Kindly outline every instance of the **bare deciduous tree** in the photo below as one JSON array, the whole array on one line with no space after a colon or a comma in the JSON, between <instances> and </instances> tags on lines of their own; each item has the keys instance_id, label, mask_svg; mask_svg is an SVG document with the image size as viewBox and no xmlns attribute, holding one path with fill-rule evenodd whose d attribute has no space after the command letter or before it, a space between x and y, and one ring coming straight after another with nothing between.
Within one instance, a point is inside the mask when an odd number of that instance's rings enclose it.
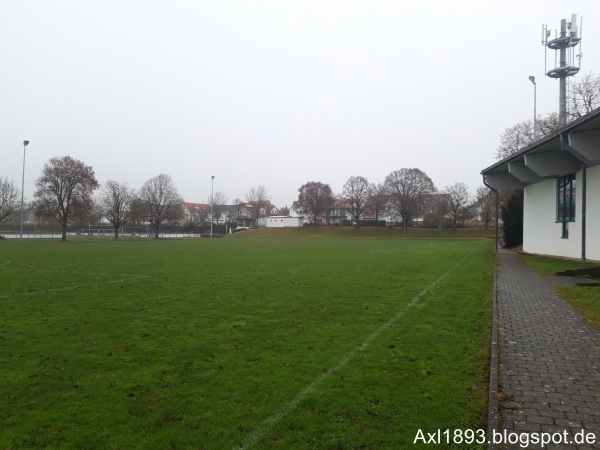
<instances>
[{"instance_id":1,"label":"bare deciduous tree","mask_svg":"<svg viewBox=\"0 0 600 450\"><path fill-rule=\"evenodd\" d=\"M271 199L265 187L261 185L257 187L252 187L248 193L245 195L247 203L251 206L253 214L256 220L256 226L259 226L259 218L262 209L266 208L266 203ZM266 215L266 209L265 212Z\"/></svg>"},{"instance_id":2,"label":"bare deciduous tree","mask_svg":"<svg viewBox=\"0 0 600 450\"><path fill-rule=\"evenodd\" d=\"M383 183L379 183L373 188L371 196L368 203L368 207L373 211L375 221L378 221L380 217L386 213L388 209L389 203L389 196L386 188Z\"/></svg>"},{"instance_id":3,"label":"bare deciduous tree","mask_svg":"<svg viewBox=\"0 0 600 450\"><path fill-rule=\"evenodd\" d=\"M431 179L422 171L416 168L404 168L393 172L388 175L385 180L385 185L389 195L389 201L394 213L400 216L405 224L410 224L414 218L423 213L428 205L428 201L431 194L435 193L435 187Z\"/></svg>"},{"instance_id":4,"label":"bare deciduous tree","mask_svg":"<svg viewBox=\"0 0 600 450\"><path fill-rule=\"evenodd\" d=\"M491 221L494 220L496 213L496 194L492 190L485 186L481 186L477 188L474 206L479 218L484 224L484 228L488 229Z\"/></svg>"},{"instance_id":5,"label":"bare deciduous tree","mask_svg":"<svg viewBox=\"0 0 600 450\"><path fill-rule=\"evenodd\" d=\"M228 200L226 195L222 192L218 191L209 196L208 203L212 208L213 216L212 221L216 220L216 223L218 226L221 215Z\"/></svg>"},{"instance_id":6,"label":"bare deciduous tree","mask_svg":"<svg viewBox=\"0 0 600 450\"><path fill-rule=\"evenodd\" d=\"M589 113L600 106L600 75L596 75L591 71L580 77L576 77L570 82L568 103L569 107L568 115L572 121Z\"/></svg>"},{"instance_id":7,"label":"bare deciduous tree","mask_svg":"<svg viewBox=\"0 0 600 450\"><path fill-rule=\"evenodd\" d=\"M367 178L359 176L351 176L344 185L343 188L342 199L345 205L345 209L350 215L355 223L357 227L363 214L368 207L369 201L375 188L374 185L368 182Z\"/></svg>"},{"instance_id":8,"label":"bare deciduous tree","mask_svg":"<svg viewBox=\"0 0 600 450\"><path fill-rule=\"evenodd\" d=\"M297 202L298 206L303 210L304 214L310 217L312 222L316 224L319 223L321 218L334 206L335 200L331 187L327 184L312 181L306 183L299 188L299 196Z\"/></svg>"},{"instance_id":9,"label":"bare deciduous tree","mask_svg":"<svg viewBox=\"0 0 600 450\"><path fill-rule=\"evenodd\" d=\"M99 186L91 166L87 166L82 162L69 156L51 158L45 165L41 175L35 183L37 189L34 195L33 208L37 216L52 218L58 221L62 227L62 240L66 241L68 223L75 217L83 217L91 211L93 205L92 198L92 193Z\"/></svg>"},{"instance_id":10,"label":"bare deciduous tree","mask_svg":"<svg viewBox=\"0 0 600 450\"><path fill-rule=\"evenodd\" d=\"M4 223L12 220L20 209L20 190L15 186L13 181L5 177L0 177L0 223Z\"/></svg>"},{"instance_id":11,"label":"bare deciduous tree","mask_svg":"<svg viewBox=\"0 0 600 450\"><path fill-rule=\"evenodd\" d=\"M146 220L146 209L144 203L137 192L137 196L133 200L130 205L131 223L139 226L145 224Z\"/></svg>"},{"instance_id":12,"label":"bare deciduous tree","mask_svg":"<svg viewBox=\"0 0 600 450\"><path fill-rule=\"evenodd\" d=\"M534 142L534 128L532 120L525 120L511 127L506 128L500 137L500 144L496 152L496 156L498 160L506 158L518 152ZM538 139L555 131L560 128L559 117L558 113L550 113L543 116L538 116L536 125L538 130Z\"/></svg>"},{"instance_id":13,"label":"bare deciduous tree","mask_svg":"<svg viewBox=\"0 0 600 450\"><path fill-rule=\"evenodd\" d=\"M446 201L447 207L446 217L448 217L452 222L454 229L456 226L457 222L466 218L469 214L467 205L470 203L471 199L467 185L461 182L459 182L446 186L443 194Z\"/></svg>"},{"instance_id":14,"label":"bare deciduous tree","mask_svg":"<svg viewBox=\"0 0 600 450\"><path fill-rule=\"evenodd\" d=\"M130 222L133 217L132 204L136 197L135 190L129 187L127 183L120 183L113 180L109 180L104 184L101 200L101 205L103 214L109 222L113 225L114 231L114 239L119 239L119 229L124 225Z\"/></svg>"},{"instance_id":15,"label":"bare deciduous tree","mask_svg":"<svg viewBox=\"0 0 600 450\"><path fill-rule=\"evenodd\" d=\"M497 159L503 159L511 155L516 153L529 145L533 142L533 124L531 120L527 120L518 123L510 127L506 128L500 137L500 144L496 152Z\"/></svg>"},{"instance_id":16,"label":"bare deciduous tree","mask_svg":"<svg viewBox=\"0 0 600 450\"><path fill-rule=\"evenodd\" d=\"M559 114L556 112L552 112L542 116L538 116L536 125L538 129L538 139L554 132L562 126L560 123Z\"/></svg>"},{"instance_id":17,"label":"bare deciduous tree","mask_svg":"<svg viewBox=\"0 0 600 450\"><path fill-rule=\"evenodd\" d=\"M183 214L182 199L177 190L171 177L165 174L160 174L145 182L140 191L141 204L143 205L146 220L151 224L155 234L155 238L159 238L159 233L160 227L165 220L178 220L182 218Z\"/></svg>"},{"instance_id":18,"label":"bare deciduous tree","mask_svg":"<svg viewBox=\"0 0 600 450\"><path fill-rule=\"evenodd\" d=\"M102 198L97 195L91 198L91 205L86 214L79 216L78 217L81 227L91 224L98 224L102 220L103 214L101 199Z\"/></svg>"}]
</instances>

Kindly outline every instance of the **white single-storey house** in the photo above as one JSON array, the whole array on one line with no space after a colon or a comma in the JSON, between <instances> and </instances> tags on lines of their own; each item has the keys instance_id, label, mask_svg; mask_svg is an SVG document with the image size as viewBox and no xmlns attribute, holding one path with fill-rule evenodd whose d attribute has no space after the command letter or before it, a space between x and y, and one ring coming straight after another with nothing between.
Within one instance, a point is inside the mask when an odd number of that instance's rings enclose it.
<instances>
[{"instance_id":1,"label":"white single-storey house","mask_svg":"<svg viewBox=\"0 0 600 450\"><path fill-rule=\"evenodd\" d=\"M301 217L281 216L268 216L266 219L266 227L269 228L299 227L302 227L304 223L303 219Z\"/></svg>"},{"instance_id":2,"label":"white single-storey house","mask_svg":"<svg viewBox=\"0 0 600 450\"><path fill-rule=\"evenodd\" d=\"M600 261L600 108L562 127L553 134L543 137L517 153L496 163L482 171L484 183L496 191L513 188L524 188L523 245L523 250L528 253Z\"/></svg>"}]
</instances>

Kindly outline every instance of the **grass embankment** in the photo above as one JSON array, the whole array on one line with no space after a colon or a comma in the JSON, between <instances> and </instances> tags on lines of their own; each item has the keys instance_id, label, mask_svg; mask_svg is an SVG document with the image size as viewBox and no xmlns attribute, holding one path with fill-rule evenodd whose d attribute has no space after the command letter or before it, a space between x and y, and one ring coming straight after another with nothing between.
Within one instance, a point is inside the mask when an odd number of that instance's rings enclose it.
<instances>
[{"instance_id":1,"label":"grass embankment","mask_svg":"<svg viewBox=\"0 0 600 450\"><path fill-rule=\"evenodd\" d=\"M572 286L574 287L558 288L560 295L564 298L588 320L597 327L600 328L600 287ZM594 267L598 267L598 263L581 262L570 260L530 255L524 255L524 259L534 270L543 275L556 275L556 273L566 270L574 270Z\"/></svg>"},{"instance_id":2,"label":"grass embankment","mask_svg":"<svg viewBox=\"0 0 600 450\"><path fill-rule=\"evenodd\" d=\"M477 428L485 422L486 383L493 256L491 241L370 240L366 239L284 239L280 238L103 242L2 242L0 261L0 393L3 411L0 417L0 448L198 448L217 449L238 447L323 448L405 448L413 442L418 430Z\"/></svg>"},{"instance_id":3,"label":"grass embankment","mask_svg":"<svg viewBox=\"0 0 600 450\"><path fill-rule=\"evenodd\" d=\"M384 239L480 239L484 238L492 239L496 236L494 229L472 228L424 228L410 227L405 230L401 227L363 227L359 228L330 226L326 227L318 226L310 226L303 228L266 228L252 229L234 234L230 237L241 238L272 237L303 238L307 237L316 238L361 238Z\"/></svg>"}]
</instances>

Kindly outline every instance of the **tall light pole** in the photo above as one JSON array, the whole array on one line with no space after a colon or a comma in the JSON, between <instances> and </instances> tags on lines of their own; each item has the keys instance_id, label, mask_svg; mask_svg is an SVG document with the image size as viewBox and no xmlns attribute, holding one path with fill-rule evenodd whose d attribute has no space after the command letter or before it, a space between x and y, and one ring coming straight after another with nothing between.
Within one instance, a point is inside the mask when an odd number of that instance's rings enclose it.
<instances>
[{"instance_id":1,"label":"tall light pole","mask_svg":"<svg viewBox=\"0 0 600 450\"><path fill-rule=\"evenodd\" d=\"M21 191L22 195L21 202L21 213L20 234L20 238L22 241L23 235L24 212L24 185L25 163L25 156L26 152L25 151L26 147L29 143L29 141L25 140L23 142L24 151L23 152L23 162L22 183L22 187Z\"/></svg>"},{"instance_id":2,"label":"tall light pole","mask_svg":"<svg viewBox=\"0 0 600 450\"><path fill-rule=\"evenodd\" d=\"M215 175L211 176L211 231L210 236L212 240L213 237L213 232L214 212L214 181Z\"/></svg>"},{"instance_id":3,"label":"tall light pole","mask_svg":"<svg viewBox=\"0 0 600 450\"><path fill-rule=\"evenodd\" d=\"M537 140L538 135L537 130L537 118L536 103L537 105L536 96L536 89L537 87L534 76L529 76L529 80L533 83L534 87L534 113L533 128L534 140Z\"/></svg>"}]
</instances>

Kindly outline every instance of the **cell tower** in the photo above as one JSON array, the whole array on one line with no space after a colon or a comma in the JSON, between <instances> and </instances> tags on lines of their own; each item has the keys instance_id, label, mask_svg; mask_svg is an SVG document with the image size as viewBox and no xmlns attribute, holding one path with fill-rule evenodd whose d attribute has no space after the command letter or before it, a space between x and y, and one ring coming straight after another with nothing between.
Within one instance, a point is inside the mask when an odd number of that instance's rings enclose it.
<instances>
[{"instance_id":1,"label":"cell tower","mask_svg":"<svg viewBox=\"0 0 600 450\"><path fill-rule=\"evenodd\" d=\"M544 24L542 28L542 44L546 47L559 52L557 62L557 54L555 51L555 65L554 69L547 71L546 76L559 79L559 123L565 126L567 117L567 101L566 78L578 73L580 69L580 63L581 53L575 55L574 48L580 43L581 39L578 31L576 14L572 14L570 23L565 19L561 19L561 24L560 35L549 41L548 39L552 33ZM574 64L575 58L579 59L577 65ZM546 65L545 70L548 70Z\"/></svg>"}]
</instances>

